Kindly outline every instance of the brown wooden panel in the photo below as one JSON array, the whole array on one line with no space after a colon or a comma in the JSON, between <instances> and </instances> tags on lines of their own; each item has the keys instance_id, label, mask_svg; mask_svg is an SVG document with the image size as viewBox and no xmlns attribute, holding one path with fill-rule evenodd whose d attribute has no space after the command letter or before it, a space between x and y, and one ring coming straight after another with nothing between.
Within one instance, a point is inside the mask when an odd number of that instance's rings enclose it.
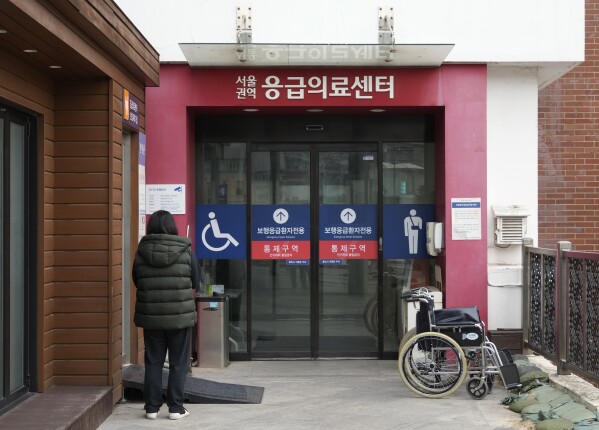
<instances>
[{"instance_id":1,"label":"brown wooden panel","mask_svg":"<svg viewBox=\"0 0 599 430\"><path fill-rule=\"evenodd\" d=\"M55 140L58 142L72 142L104 141L108 140L109 134L108 126L94 126L90 125L76 126L69 126L55 125ZM60 146L57 142L56 146Z\"/></svg>"},{"instance_id":2,"label":"brown wooden panel","mask_svg":"<svg viewBox=\"0 0 599 430\"><path fill-rule=\"evenodd\" d=\"M106 312L108 309L108 300L105 298L88 297L80 298L74 298L58 297L54 299L54 305L55 313L71 313L94 312Z\"/></svg>"},{"instance_id":3,"label":"brown wooden panel","mask_svg":"<svg viewBox=\"0 0 599 430\"><path fill-rule=\"evenodd\" d=\"M70 375L97 375L106 374L108 362L105 358L104 360L55 360L54 367L55 374Z\"/></svg>"},{"instance_id":4,"label":"brown wooden panel","mask_svg":"<svg viewBox=\"0 0 599 430\"><path fill-rule=\"evenodd\" d=\"M45 224L46 226L46 234L54 234L58 235L65 234L88 234L92 235L103 234L107 234L108 228L107 220L80 220L46 220Z\"/></svg>"},{"instance_id":5,"label":"brown wooden panel","mask_svg":"<svg viewBox=\"0 0 599 430\"><path fill-rule=\"evenodd\" d=\"M53 324L53 328L104 328L108 323L108 317L106 313L55 313Z\"/></svg>"},{"instance_id":6,"label":"brown wooden panel","mask_svg":"<svg viewBox=\"0 0 599 430\"><path fill-rule=\"evenodd\" d=\"M127 65L129 69L139 68L146 77L145 81L147 85L158 85L159 81L159 69L157 66L158 54L135 27L131 25L129 19L117 8L115 8L113 3L108 3L102 0L89 0L93 6L92 8L84 4L88 2L84 0L69 0L74 4L76 4L79 11L90 23L94 24L101 33L107 35L112 44L111 49L114 45L121 51L122 55L134 64Z\"/></svg>"},{"instance_id":7,"label":"brown wooden panel","mask_svg":"<svg viewBox=\"0 0 599 430\"><path fill-rule=\"evenodd\" d=\"M53 358L51 359L93 359L106 358L108 351L108 345L89 344L79 345L75 345L55 344L48 348L47 349L47 354Z\"/></svg>"},{"instance_id":8,"label":"brown wooden panel","mask_svg":"<svg viewBox=\"0 0 599 430\"><path fill-rule=\"evenodd\" d=\"M97 282L106 281L108 276L107 270L105 266L56 266L54 269L54 278L55 282L83 281L83 280L92 282L97 281Z\"/></svg>"},{"instance_id":9,"label":"brown wooden panel","mask_svg":"<svg viewBox=\"0 0 599 430\"><path fill-rule=\"evenodd\" d=\"M108 340L108 331L105 329L56 329L52 331L55 344L61 343L70 344L107 344Z\"/></svg>"},{"instance_id":10,"label":"brown wooden panel","mask_svg":"<svg viewBox=\"0 0 599 430\"><path fill-rule=\"evenodd\" d=\"M90 80L66 81L61 81L56 83L56 92L60 95L74 94L81 95L107 95L110 81L109 79L97 79L93 80L89 79Z\"/></svg>"},{"instance_id":11,"label":"brown wooden panel","mask_svg":"<svg viewBox=\"0 0 599 430\"><path fill-rule=\"evenodd\" d=\"M113 207L117 207L121 208L121 214L122 212L122 193L121 189L114 186L113 189L113 197L112 201L113 203ZM120 217L116 219L121 219ZM120 177L120 175L117 176Z\"/></svg>"},{"instance_id":12,"label":"brown wooden panel","mask_svg":"<svg viewBox=\"0 0 599 430\"><path fill-rule=\"evenodd\" d=\"M53 86L52 81L46 76L38 72L4 50L0 48L0 87L4 88L9 91L17 93L23 98L32 101L48 110L54 109Z\"/></svg>"},{"instance_id":13,"label":"brown wooden panel","mask_svg":"<svg viewBox=\"0 0 599 430\"><path fill-rule=\"evenodd\" d=\"M107 95L87 95L70 94L66 95L57 95L55 98L56 111L65 110L63 111L83 110L94 111L103 110L107 110L109 105Z\"/></svg>"},{"instance_id":14,"label":"brown wooden panel","mask_svg":"<svg viewBox=\"0 0 599 430\"><path fill-rule=\"evenodd\" d=\"M82 187L87 188L100 188L108 186L108 173L96 173L86 172L85 174L77 173L69 173L61 172L54 174L54 183L56 188L78 188Z\"/></svg>"},{"instance_id":15,"label":"brown wooden panel","mask_svg":"<svg viewBox=\"0 0 599 430\"><path fill-rule=\"evenodd\" d=\"M108 199L108 189L77 189L71 188L69 189L54 189L54 203L107 203Z\"/></svg>"},{"instance_id":16,"label":"brown wooden panel","mask_svg":"<svg viewBox=\"0 0 599 430\"><path fill-rule=\"evenodd\" d=\"M54 204L45 206L51 206L52 218L61 219L102 219L107 217L108 211L108 206L100 204ZM47 215L48 218L51 217Z\"/></svg>"},{"instance_id":17,"label":"brown wooden panel","mask_svg":"<svg viewBox=\"0 0 599 430\"><path fill-rule=\"evenodd\" d=\"M108 243L108 237L104 235L92 235L88 236L84 235L75 235L71 236L54 236L54 249L57 250L99 250L106 249Z\"/></svg>"},{"instance_id":18,"label":"brown wooden panel","mask_svg":"<svg viewBox=\"0 0 599 430\"><path fill-rule=\"evenodd\" d=\"M78 297L100 297L105 298L107 294L107 287L106 283L92 282L58 282L58 281L48 285L52 294L51 295L58 298L63 297L71 298Z\"/></svg>"},{"instance_id":19,"label":"brown wooden panel","mask_svg":"<svg viewBox=\"0 0 599 430\"><path fill-rule=\"evenodd\" d=\"M62 142L55 144L55 156L60 157L106 157L108 154L108 146L106 142Z\"/></svg>"},{"instance_id":20,"label":"brown wooden panel","mask_svg":"<svg viewBox=\"0 0 599 430\"><path fill-rule=\"evenodd\" d=\"M119 260L119 264L113 264L111 271L112 279L113 279L120 284L121 280L122 266L121 267L120 262Z\"/></svg>"},{"instance_id":21,"label":"brown wooden panel","mask_svg":"<svg viewBox=\"0 0 599 430\"><path fill-rule=\"evenodd\" d=\"M56 123L62 126L79 126L83 125L92 126L106 126L108 123L108 115L107 111L56 111Z\"/></svg>"},{"instance_id":22,"label":"brown wooden panel","mask_svg":"<svg viewBox=\"0 0 599 430\"><path fill-rule=\"evenodd\" d=\"M54 164L55 172L68 173L99 173L106 172L107 168L107 157L94 157L90 158L76 157L55 157Z\"/></svg>"},{"instance_id":23,"label":"brown wooden panel","mask_svg":"<svg viewBox=\"0 0 599 430\"><path fill-rule=\"evenodd\" d=\"M122 151L123 153L122 144L122 130L119 129L115 127L113 129L115 135L113 135L112 146L113 151L112 155L114 159L122 160Z\"/></svg>"},{"instance_id":24,"label":"brown wooden panel","mask_svg":"<svg viewBox=\"0 0 599 430\"><path fill-rule=\"evenodd\" d=\"M118 294L113 294L112 299L112 306L111 308L113 312L112 315L113 319L111 321L113 326L118 324L119 326L121 323L122 315L121 310L122 312L122 296L119 292Z\"/></svg>"},{"instance_id":25,"label":"brown wooden panel","mask_svg":"<svg viewBox=\"0 0 599 430\"><path fill-rule=\"evenodd\" d=\"M58 38L70 32L72 25L57 16L53 10L48 10L46 1L24 1L14 2L2 2L2 4L17 3L16 7L3 7L3 24L7 29L10 36L4 48L16 55L22 55L21 50L25 48L34 47L38 52L23 58L39 70L43 70L59 80L68 80L98 75L98 71L94 64L70 49ZM51 22L56 23L54 30L47 31L44 27ZM37 9L37 15L22 12L29 8ZM48 70L48 66L56 64L63 67L58 70Z\"/></svg>"},{"instance_id":26,"label":"brown wooden panel","mask_svg":"<svg viewBox=\"0 0 599 430\"><path fill-rule=\"evenodd\" d=\"M108 252L105 250L93 250L91 251L80 251L76 252L68 251L56 251L51 254L55 255L53 256L55 266L106 266L108 263Z\"/></svg>"}]
</instances>

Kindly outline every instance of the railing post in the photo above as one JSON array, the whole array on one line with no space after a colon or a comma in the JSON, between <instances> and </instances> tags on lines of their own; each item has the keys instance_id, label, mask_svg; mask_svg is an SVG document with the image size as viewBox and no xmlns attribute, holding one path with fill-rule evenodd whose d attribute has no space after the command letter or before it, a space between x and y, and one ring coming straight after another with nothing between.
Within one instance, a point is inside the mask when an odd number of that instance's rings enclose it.
<instances>
[{"instance_id":1,"label":"railing post","mask_svg":"<svg viewBox=\"0 0 599 430\"><path fill-rule=\"evenodd\" d=\"M532 238L523 238L522 247L522 264L523 268L522 273L522 321L521 323L523 335L523 341L524 345L528 345L529 341L530 319L530 265L529 250L528 248L533 246L534 242Z\"/></svg>"},{"instance_id":2,"label":"railing post","mask_svg":"<svg viewBox=\"0 0 599 430\"><path fill-rule=\"evenodd\" d=\"M568 327L567 314L568 294L567 261L564 255L564 251L569 251L573 248L570 241L559 241L557 245L558 263L556 265L558 272L556 277L557 287L556 295L557 303L556 321L557 339L557 375L566 375L571 373L567 369L567 334Z\"/></svg>"}]
</instances>

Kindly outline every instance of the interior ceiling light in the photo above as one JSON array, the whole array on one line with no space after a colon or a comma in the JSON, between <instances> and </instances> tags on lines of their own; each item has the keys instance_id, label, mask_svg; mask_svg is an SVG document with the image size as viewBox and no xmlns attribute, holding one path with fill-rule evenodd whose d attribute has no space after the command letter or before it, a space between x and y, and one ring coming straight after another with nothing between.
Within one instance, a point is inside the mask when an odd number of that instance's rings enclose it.
<instances>
[{"instance_id":1,"label":"interior ceiling light","mask_svg":"<svg viewBox=\"0 0 599 430\"><path fill-rule=\"evenodd\" d=\"M60 69L63 67L59 65L50 65L49 68L54 69Z\"/></svg>"},{"instance_id":2,"label":"interior ceiling light","mask_svg":"<svg viewBox=\"0 0 599 430\"><path fill-rule=\"evenodd\" d=\"M39 52L35 49L24 49L23 51L26 53L36 53Z\"/></svg>"},{"instance_id":3,"label":"interior ceiling light","mask_svg":"<svg viewBox=\"0 0 599 430\"><path fill-rule=\"evenodd\" d=\"M313 109L307 109L307 112L315 112L313 113L319 112L323 112L323 109L315 108L311 108Z\"/></svg>"},{"instance_id":4,"label":"interior ceiling light","mask_svg":"<svg viewBox=\"0 0 599 430\"><path fill-rule=\"evenodd\" d=\"M244 108L243 111L248 112L256 112L260 110L256 108L255 108Z\"/></svg>"},{"instance_id":5,"label":"interior ceiling light","mask_svg":"<svg viewBox=\"0 0 599 430\"><path fill-rule=\"evenodd\" d=\"M370 111L376 113L384 112L387 110L379 108L374 108L376 109L370 109Z\"/></svg>"},{"instance_id":6,"label":"interior ceiling light","mask_svg":"<svg viewBox=\"0 0 599 430\"><path fill-rule=\"evenodd\" d=\"M0 28L0 34L4 34L7 33L7 30L6 30L2 28Z\"/></svg>"}]
</instances>

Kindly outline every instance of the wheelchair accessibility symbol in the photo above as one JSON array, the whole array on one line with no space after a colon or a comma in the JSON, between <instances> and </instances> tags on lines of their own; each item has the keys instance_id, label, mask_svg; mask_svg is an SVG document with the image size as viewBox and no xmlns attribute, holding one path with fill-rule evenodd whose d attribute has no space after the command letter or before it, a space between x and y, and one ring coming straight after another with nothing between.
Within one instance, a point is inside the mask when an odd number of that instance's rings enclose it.
<instances>
[{"instance_id":1,"label":"wheelchair accessibility symbol","mask_svg":"<svg viewBox=\"0 0 599 430\"><path fill-rule=\"evenodd\" d=\"M236 247L240 244L231 234L221 232L219 226L218 221L214 212L210 212L209 215L210 221L204 228L201 235L202 241L205 247L210 250L214 252L218 252L224 250L231 244ZM206 236L207 232L211 229L212 231L212 237L215 239L226 239L226 242L220 246L211 246L208 242Z\"/></svg>"}]
</instances>

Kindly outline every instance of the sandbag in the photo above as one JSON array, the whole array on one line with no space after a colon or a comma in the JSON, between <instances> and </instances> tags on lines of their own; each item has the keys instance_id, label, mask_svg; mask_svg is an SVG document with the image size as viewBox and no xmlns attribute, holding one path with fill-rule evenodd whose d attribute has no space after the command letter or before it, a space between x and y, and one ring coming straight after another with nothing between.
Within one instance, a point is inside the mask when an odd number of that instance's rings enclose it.
<instances>
[{"instance_id":1,"label":"sandbag","mask_svg":"<svg viewBox=\"0 0 599 430\"><path fill-rule=\"evenodd\" d=\"M535 430L569 430L573 429L574 425L572 422L561 418L554 418L556 419L551 419L538 422L535 426Z\"/></svg>"},{"instance_id":2,"label":"sandbag","mask_svg":"<svg viewBox=\"0 0 599 430\"><path fill-rule=\"evenodd\" d=\"M552 407L554 409L568 403L573 402L573 400L571 396L565 393L559 392L559 396L556 397L548 401L548 402Z\"/></svg>"},{"instance_id":3,"label":"sandbag","mask_svg":"<svg viewBox=\"0 0 599 430\"><path fill-rule=\"evenodd\" d=\"M522 418L536 422L541 419L541 414L547 414L553 408L547 403L538 403L540 404L535 404L527 406L522 409L521 414Z\"/></svg>"},{"instance_id":4,"label":"sandbag","mask_svg":"<svg viewBox=\"0 0 599 430\"><path fill-rule=\"evenodd\" d=\"M524 387L535 381L549 383L549 376L546 372L540 371L535 371L529 372L520 376L520 381Z\"/></svg>"},{"instance_id":5,"label":"sandbag","mask_svg":"<svg viewBox=\"0 0 599 430\"><path fill-rule=\"evenodd\" d=\"M540 403L535 395L527 395L525 396L521 396L509 404L508 409L514 412L521 413L523 408L527 406Z\"/></svg>"},{"instance_id":6,"label":"sandbag","mask_svg":"<svg viewBox=\"0 0 599 430\"><path fill-rule=\"evenodd\" d=\"M596 415L590 411L585 407L581 404L571 401L573 402L566 403L552 410L551 413L555 417L559 417L573 422L574 423L595 419Z\"/></svg>"},{"instance_id":7,"label":"sandbag","mask_svg":"<svg viewBox=\"0 0 599 430\"><path fill-rule=\"evenodd\" d=\"M587 421L582 421L578 423L575 423L573 430L599 430L599 422L595 419Z\"/></svg>"},{"instance_id":8,"label":"sandbag","mask_svg":"<svg viewBox=\"0 0 599 430\"><path fill-rule=\"evenodd\" d=\"M517 366L517 368L519 375L520 376L524 375L530 372L539 372L542 370L538 367L530 364L526 364L526 365Z\"/></svg>"}]
</instances>

